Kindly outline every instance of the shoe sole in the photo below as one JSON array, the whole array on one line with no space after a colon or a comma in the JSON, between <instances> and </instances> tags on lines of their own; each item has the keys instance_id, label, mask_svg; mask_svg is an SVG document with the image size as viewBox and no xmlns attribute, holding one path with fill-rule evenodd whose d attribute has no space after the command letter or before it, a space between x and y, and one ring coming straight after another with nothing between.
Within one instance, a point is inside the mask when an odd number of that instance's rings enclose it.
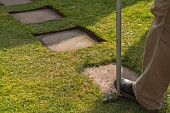
<instances>
[{"instance_id":1,"label":"shoe sole","mask_svg":"<svg viewBox=\"0 0 170 113\"><path fill-rule=\"evenodd\" d=\"M130 99L137 102L136 98L123 92L124 91L120 91L121 95L126 98Z\"/></svg>"}]
</instances>

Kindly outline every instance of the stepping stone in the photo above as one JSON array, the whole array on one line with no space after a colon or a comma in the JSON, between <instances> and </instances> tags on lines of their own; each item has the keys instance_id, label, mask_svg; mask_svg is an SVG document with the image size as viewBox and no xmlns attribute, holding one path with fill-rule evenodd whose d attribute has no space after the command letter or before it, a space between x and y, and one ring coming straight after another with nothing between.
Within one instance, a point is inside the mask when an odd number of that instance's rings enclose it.
<instances>
[{"instance_id":1,"label":"stepping stone","mask_svg":"<svg viewBox=\"0 0 170 113\"><path fill-rule=\"evenodd\" d=\"M88 34L88 33L80 29L74 28L76 29L70 29L56 32L52 33L45 34L43 35L39 35L35 37L42 43L43 47L44 46L51 51L67 51L79 49L89 47L99 42L96 40L94 40L94 36L95 38L97 37L91 34Z\"/></svg>"},{"instance_id":2,"label":"stepping stone","mask_svg":"<svg viewBox=\"0 0 170 113\"><path fill-rule=\"evenodd\" d=\"M32 1L30 0L0 0L0 3L4 4L5 6L9 6L19 4L23 4L30 3Z\"/></svg>"},{"instance_id":3,"label":"stepping stone","mask_svg":"<svg viewBox=\"0 0 170 113\"><path fill-rule=\"evenodd\" d=\"M20 21L24 24L37 23L43 22L45 21L54 20L62 18L62 15L57 14L57 12L52 9L48 8L41 8L43 9L38 9L26 11L20 12L11 12L11 16L12 14L16 19Z\"/></svg>"},{"instance_id":4,"label":"stepping stone","mask_svg":"<svg viewBox=\"0 0 170 113\"><path fill-rule=\"evenodd\" d=\"M98 85L100 90L106 95L110 95L111 93L116 92L116 90L113 84L113 83L116 78L116 65L114 64L111 64L107 65L103 65L99 67L92 67L84 69L84 71L82 73L88 76L94 81L94 83ZM129 69L122 66L121 72L121 76L124 78L134 81L138 78L138 74L130 70Z\"/></svg>"}]
</instances>

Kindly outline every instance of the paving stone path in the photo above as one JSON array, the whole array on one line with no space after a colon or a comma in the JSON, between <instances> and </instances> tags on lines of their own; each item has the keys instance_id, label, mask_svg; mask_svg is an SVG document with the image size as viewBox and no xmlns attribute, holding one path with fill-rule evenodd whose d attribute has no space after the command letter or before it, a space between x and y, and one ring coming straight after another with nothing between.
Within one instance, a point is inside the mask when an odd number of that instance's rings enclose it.
<instances>
[{"instance_id":1,"label":"paving stone path","mask_svg":"<svg viewBox=\"0 0 170 113\"><path fill-rule=\"evenodd\" d=\"M53 33L41 35L36 37L42 44L44 46L49 50L52 51L67 51L79 49L89 47L97 43L96 41L91 38L94 38L89 35L89 34L78 29L76 30L69 30ZM55 11L49 7L47 8L41 8L33 10L24 11L16 12L11 12L12 17L13 16L22 23L24 24L37 23L43 22L51 20L56 20L62 18L63 16L59 14Z\"/></svg>"},{"instance_id":2,"label":"paving stone path","mask_svg":"<svg viewBox=\"0 0 170 113\"><path fill-rule=\"evenodd\" d=\"M98 43L94 38L93 36L88 34L88 33L78 29L75 30L67 30L41 34L42 35L37 35L35 36L42 44L44 46L51 51L67 51L84 48L89 47ZM114 92L116 91L113 85L113 82L116 78L116 74L115 76L116 71L116 67L113 63L108 65L103 65L99 67L92 67L84 69L85 70L81 73L90 77L94 82L94 83L98 85L101 90L104 94L109 95ZM25 24L36 23L43 22L51 20L56 20L61 18L62 16L58 14L52 9L46 8L48 9L37 9L29 11L18 12L14 12L10 14L14 16L14 17L22 23ZM122 67L122 77L135 81L138 77L136 73L126 68ZM6 6L29 3L32 1L30 0L0 0L0 4L1 3Z\"/></svg>"}]
</instances>

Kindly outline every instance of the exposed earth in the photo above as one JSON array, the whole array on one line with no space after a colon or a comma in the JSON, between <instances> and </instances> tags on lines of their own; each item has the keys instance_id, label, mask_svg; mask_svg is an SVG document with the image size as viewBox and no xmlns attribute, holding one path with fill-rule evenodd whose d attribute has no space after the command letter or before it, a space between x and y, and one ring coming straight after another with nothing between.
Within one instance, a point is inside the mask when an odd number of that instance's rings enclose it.
<instances>
[{"instance_id":1,"label":"exposed earth","mask_svg":"<svg viewBox=\"0 0 170 113\"><path fill-rule=\"evenodd\" d=\"M88 76L93 80L95 84L97 84L99 88L105 95L109 95L114 92L116 92L116 90L113 84L113 82L116 78L116 65L114 64L110 64L108 65L102 65L98 67L93 67L87 68L83 71L83 75L84 74ZM121 76L130 80L134 81L138 78L138 74L128 69L129 68L122 67L121 74Z\"/></svg>"}]
</instances>

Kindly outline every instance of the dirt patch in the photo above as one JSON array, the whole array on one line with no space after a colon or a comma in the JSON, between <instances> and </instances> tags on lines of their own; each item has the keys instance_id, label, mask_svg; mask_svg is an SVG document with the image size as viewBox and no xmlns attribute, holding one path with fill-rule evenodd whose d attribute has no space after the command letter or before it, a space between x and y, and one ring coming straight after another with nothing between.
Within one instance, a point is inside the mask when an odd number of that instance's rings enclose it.
<instances>
[{"instance_id":1,"label":"dirt patch","mask_svg":"<svg viewBox=\"0 0 170 113\"><path fill-rule=\"evenodd\" d=\"M8 6L19 4L23 4L30 3L32 1L30 0L0 0L0 1L3 5Z\"/></svg>"},{"instance_id":2,"label":"dirt patch","mask_svg":"<svg viewBox=\"0 0 170 113\"><path fill-rule=\"evenodd\" d=\"M54 20L62 18L63 17L59 14L58 14L54 11L52 11L54 10L49 8L46 8L42 9L37 9L28 11L18 12L14 12L10 14L13 15L16 19L20 21L24 24L34 23L38 23L50 20Z\"/></svg>"},{"instance_id":3,"label":"dirt patch","mask_svg":"<svg viewBox=\"0 0 170 113\"><path fill-rule=\"evenodd\" d=\"M94 67L86 68L83 72L83 74L87 75L90 78L98 85L100 89L105 95L109 95L114 92L116 92L116 90L113 84L113 82L116 78L116 65L112 64L108 64L110 65L103 65L99 67ZM138 78L138 74L128 69L129 68L122 67L121 73L122 77L126 78L130 80L134 81Z\"/></svg>"},{"instance_id":4,"label":"dirt patch","mask_svg":"<svg viewBox=\"0 0 170 113\"><path fill-rule=\"evenodd\" d=\"M78 49L85 48L93 45L97 43L97 42L90 37L90 35L86 34L88 33L82 31L78 29L71 29L73 30L68 30L54 33L48 34L37 36L36 37L37 39L41 41L43 45L51 51L68 51Z\"/></svg>"}]
</instances>

